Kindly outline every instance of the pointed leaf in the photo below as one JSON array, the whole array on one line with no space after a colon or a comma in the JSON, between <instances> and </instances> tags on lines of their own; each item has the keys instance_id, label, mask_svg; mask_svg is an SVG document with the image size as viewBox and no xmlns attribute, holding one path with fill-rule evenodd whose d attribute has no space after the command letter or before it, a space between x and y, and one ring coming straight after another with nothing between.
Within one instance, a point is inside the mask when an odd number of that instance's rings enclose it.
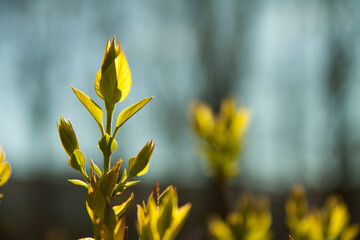
<instances>
[{"instance_id":1,"label":"pointed leaf","mask_svg":"<svg viewBox=\"0 0 360 240\"><path fill-rule=\"evenodd\" d=\"M92 219L95 217L99 218L104 219L106 205L107 201L101 190L99 188L94 178L93 178L88 186L88 193L86 198L86 202L89 214Z\"/></svg>"},{"instance_id":2,"label":"pointed leaf","mask_svg":"<svg viewBox=\"0 0 360 240\"><path fill-rule=\"evenodd\" d=\"M102 70L99 84L99 88L102 96L103 96L105 101L114 104L120 101L121 97L122 97L122 93L120 89L118 89L117 84L118 80L117 79L117 65L120 60L118 56L105 70Z\"/></svg>"},{"instance_id":3,"label":"pointed leaf","mask_svg":"<svg viewBox=\"0 0 360 240\"><path fill-rule=\"evenodd\" d=\"M10 176L11 172L11 168L8 162L0 164L0 186L4 185L8 180Z\"/></svg>"},{"instance_id":4,"label":"pointed leaf","mask_svg":"<svg viewBox=\"0 0 360 240\"><path fill-rule=\"evenodd\" d=\"M120 89L122 94L120 101L120 102L124 100L126 98L130 91L131 85L131 73L123 50L120 54L115 60L115 61L117 64L117 80L118 89ZM119 61L120 62L117 62L117 58Z\"/></svg>"},{"instance_id":5,"label":"pointed leaf","mask_svg":"<svg viewBox=\"0 0 360 240\"><path fill-rule=\"evenodd\" d=\"M99 179L99 187L104 195L105 197L109 197L110 198L112 196L115 185L118 178L118 174L121 166L122 161L118 160L117 162L111 170L102 176L103 177Z\"/></svg>"},{"instance_id":6,"label":"pointed leaf","mask_svg":"<svg viewBox=\"0 0 360 240\"><path fill-rule=\"evenodd\" d=\"M126 168L124 168L122 175L119 182L122 183L123 183L126 178L127 174Z\"/></svg>"},{"instance_id":7,"label":"pointed leaf","mask_svg":"<svg viewBox=\"0 0 360 240\"><path fill-rule=\"evenodd\" d=\"M73 153L77 162L77 163L81 168L81 170L84 170L85 166L85 157L84 155L80 150L76 149Z\"/></svg>"},{"instance_id":8,"label":"pointed leaf","mask_svg":"<svg viewBox=\"0 0 360 240\"><path fill-rule=\"evenodd\" d=\"M3 162L5 158L5 154L4 153L1 149L0 147L0 163L2 163Z\"/></svg>"},{"instance_id":9,"label":"pointed leaf","mask_svg":"<svg viewBox=\"0 0 360 240\"><path fill-rule=\"evenodd\" d=\"M172 197L176 197L172 194L172 191L168 193L164 198L161 205L159 207L159 213L160 215L158 223L158 228L160 236L163 237L166 231L169 227L172 221L173 213L173 207L177 208L177 206L173 206L172 201Z\"/></svg>"},{"instance_id":10,"label":"pointed leaf","mask_svg":"<svg viewBox=\"0 0 360 240\"><path fill-rule=\"evenodd\" d=\"M100 179L102 177L102 173L98 166L91 160L93 159L90 159L91 168Z\"/></svg>"},{"instance_id":11,"label":"pointed leaf","mask_svg":"<svg viewBox=\"0 0 360 240\"><path fill-rule=\"evenodd\" d=\"M88 184L83 181L82 181L78 179L69 179L67 180L75 185L77 185L85 188L86 189L88 188Z\"/></svg>"},{"instance_id":12,"label":"pointed leaf","mask_svg":"<svg viewBox=\"0 0 360 240\"><path fill-rule=\"evenodd\" d=\"M130 205L134 197L133 193L131 193L131 195L125 202L120 205L116 206L113 207L113 211L114 210L117 217L120 217L126 210Z\"/></svg>"},{"instance_id":13,"label":"pointed leaf","mask_svg":"<svg viewBox=\"0 0 360 240\"><path fill-rule=\"evenodd\" d=\"M120 218L116 225L114 233L114 239L119 240L126 240L127 229L125 223L125 218L123 217L124 218Z\"/></svg>"},{"instance_id":14,"label":"pointed leaf","mask_svg":"<svg viewBox=\"0 0 360 240\"><path fill-rule=\"evenodd\" d=\"M101 108L89 97L85 94L79 90L76 89L72 87L72 88L74 92L77 97L90 113L101 128L103 128L103 112Z\"/></svg>"},{"instance_id":15,"label":"pointed leaf","mask_svg":"<svg viewBox=\"0 0 360 240\"><path fill-rule=\"evenodd\" d=\"M174 239L181 229L188 215L191 208L191 204L189 203L187 203L178 210L176 214L173 218L173 222L171 224L170 228L168 228L165 234L163 239L165 240L169 240Z\"/></svg>"},{"instance_id":16,"label":"pointed leaf","mask_svg":"<svg viewBox=\"0 0 360 240\"><path fill-rule=\"evenodd\" d=\"M140 182L142 181L140 180L135 180L137 181L132 181L126 182L124 186L126 187L124 188L127 188L135 185L139 183Z\"/></svg>"},{"instance_id":17,"label":"pointed leaf","mask_svg":"<svg viewBox=\"0 0 360 240\"><path fill-rule=\"evenodd\" d=\"M60 122L57 122L57 125L60 138L62 144L65 150L69 157L71 157L75 149L79 149L79 146L75 132L69 120L67 121L66 122L61 114Z\"/></svg>"},{"instance_id":18,"label":"pointed leaf","mask_svg":"<svg viewBox=\"0 0 360 240\"><path fill-rule=\"evenodd\" d=\"M130 159L128 164L129 174L128 173L127 180L128 180L136 176L138 176L142 175L146 173L149 161L152 155L154 149L154 145L153 141L149 141L140 151L136 157Z\"/></svg>"},{"instance_id":19,"label":"pointed leaf","mask_svg":"<svg viewBox=\"0 0 360 240\"><path fill-rule=\"evenodd\" d=\"M150 101L153 97L148 97L129 107L124 110L119 114L113 136L115 136L118 131L123 124L137 112Z\"/></svg>"}]
</instances>

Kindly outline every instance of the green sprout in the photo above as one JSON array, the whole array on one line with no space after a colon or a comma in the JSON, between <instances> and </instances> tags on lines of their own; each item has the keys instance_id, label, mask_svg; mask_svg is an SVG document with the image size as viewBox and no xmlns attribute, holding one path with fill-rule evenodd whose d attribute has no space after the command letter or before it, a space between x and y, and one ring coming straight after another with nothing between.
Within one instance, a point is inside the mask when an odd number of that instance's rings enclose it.
<instances>
[{"instance_id":1,"label":"green sprout","mask_svg":"<svg viewBox=\"0 0 360 240\"><path fill-rule=\"evenodd\" d=\"M137 155L129 160L127 168L123 169L120 175L122 160L118 160L111 168L111 156L117 148L116 136L123 124L151 100L151 97L146 98L123 110L118 116L116 122L115 127L112 126L113 120L113 114L117 103L123 101L129 93L131 86L131 75L129 67L123 51L121 50L120 43L115 41L115 36L110 43L108 39L101 67L95 78L95 90L98 96L104 101L106 116L106 122L104 127L103 120L103 110L92 99L82 92L72 87L72 89L77 97L89 112L98 124L101 134L101 138L98 143L99 148L103 155L103 169L101 170L94 161L90 159L90 167L88 171L85 165L86 159L84 153L81 152L77 138L74 130L72 124L61 116L60 120L57 124L61 142L69 158L68 164L82 175L83 180L77 179L69 179L73 184L78 185L87 189L86 205L88 212L93 224L94 236L94 240L111 240L126 239L127 231L124 218L124 213L133 199L133 194L121 205L112 207L111 203L111 199L120 194L125 190L141 181L132 179L142 175L147 172L150 159L154 149L154 145L153 141L149 141L140 151Z\"/></svg>"},{"instance_id":2,"label":"green sprout","mask_svg":"<svg viewBox=\"0 0 360 240\"><path fill-rule=\"evenodd\" d=\"M170 186L165 189L163 193L159 194L159 187L157 183L156 186L149 198L146 205L144 201L142 205L137 205L138 211L137 215L138 223L137 229L141 240L173 240L176 236L180 230L184 223L189 213L191 206L190 202L179 208L178 207L178 200L176 190L174 187Z\"/></svg>"},{"instance_id":3,"label":"green sprout","mask_svg":"<svg viewBox=\"0 0 360 240\"><path fill-rule=\"evenodd\" d=\"M263 197L257 198L250 194L246 194L238 200L238 205L235 211L228 214L225 221L216 215L211 217L208 224L208 231L211 239L216 240L270 240L272 237L270 229L272 219L267 198Z\"/></svg>"},{"instance_id":4,"label":"green sprout","mask_svg":"<svg viewBox=\"0 0 360 240\"><path fill-rule=\"evenodd\" d=\"M286 208L287 222L291 235L297 240L354 240L357 236L359 232L359 224L354 224L350 225L350 215L346 205L339 197L333 196L328 197L323 208L319 209L316 208L309 210L308 204L305 191L303 187L298 185L293 188L289 197L286 202Z\"/></svg>"},{"instance_id":5,"label":"green sprout","mask_svg":"<svg viewBox=\"0 0 360 240\"><path fill-rule=\"evenodd\" d=\"M222 102L219 115L215 116L210 106L200 102L196 102L191 105L190 112L191 115L190 124L193 130L200 140L201 151L207 160L206 163L210 170L210 171L216 178L226 180L231 178L237 175L239 171L238 161L242 148L244 134L248 126L250 115L248 111L244 108L236 109L235 101L228 99Z\"/></svg>"}]
</instances>

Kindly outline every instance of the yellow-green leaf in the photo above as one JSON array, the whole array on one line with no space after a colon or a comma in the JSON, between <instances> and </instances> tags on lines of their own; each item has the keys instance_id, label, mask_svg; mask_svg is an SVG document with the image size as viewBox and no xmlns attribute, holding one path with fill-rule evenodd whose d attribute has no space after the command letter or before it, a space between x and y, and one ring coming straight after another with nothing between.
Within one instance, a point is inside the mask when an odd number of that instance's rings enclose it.
<instances>
[{"instance_id":1,"label":"yellow-green leaf","mask_svg":"<svg viewBox=\"0 0 360 240\"><path fill-rule=\"evenodd\" d=\"M154 145L153 141L149 141L140 151L136 157L130 159L128 165L129 173L127 177L127 181L128 180L136 176L139 176L145 174L147 170L149 161L152 155L154 149Z\"/></svg>"},{"instance_id":2,"label":"yellow-green leaf","mask_svg":"<svg viewBox=\"0 0 360 240\"><path fill-rule=\"evenodd\" d=\"M11 168L9 164L9 163L5 162L7 163L4 163L0 164L0 186L4 185L8 180L10 176L11 172Z\"/></svg>"},{"instance_id":3,"label":"yellow-green leaf","mask_svg":"<svg viewBox=\"0 0 360 240\"><path fill-rule=\"evenodd\" d=\"M99 180L99 187L106 198L107 197L111 197L117 180L118 178L118 174L121 166L122 160L118 160L112 169L101 177Z\"/></svg>"},{"instance_id":4,"label":"yellow-green leaf","mask_svg":"<svg viewBox=\"0 0 360 240\"><path fill-rule=\"evenodd\" d=\"M75 185L77 185L85 188L86 189L88 188L88 184L83 181L82 181L78 179L69 179L68 181L74 184Z\"/></svg>"},{"instance_id":5,"label":"yellow-green leaf","mask_svg":"<svg viewBox=\"0 0 360 240\"><path fill-rule=\"evenodd\" d=\"M117 143L116 140L106 133L100 140L98 144L99 148L104 154L109 155L115 151L117 147Z\"/></svg>"},{"instance_id":6,"label":"yellow-green leaf","mask_svg":"<svg viewBox=\"0 0 360 240\"><path fill-rule=\"evenodd\" d=\"M117 64L117 83L118 87L121 91L122 95L120 101L122 101L126 98L130 91L131 85L131 75L130 71L125 55L123 51L122 50L120 54L115 61ZM116 62L118 58L119 62Z\"/></svg>"},{"instance_id":7,"label":"yellow-green leaf","mask_svg":"<svg viewBox=\"0 0 360 240\"><path fill-rule=\"evenodd\" d=\"M115 212L116 216L120 217L130 205L134 197L133 193L131 193L131 195L125 202L120 205L114 206L113 209Z\"/></svg>"},{"instance_id":8,"label":"yellow-green leaf","mask_svg":"<svg viewBox=\"0 0 360 240\"><path fill-rule=\"evenodd\" d=\"M172 201L174 200L171 198L176 197L171 193L173 192L168 192L170 193L166 195L163 200L159 207L159 213L160 215L158 225L158 230L161 237L163 237L166 231L169 227L172 221L173 216L173 212L174 212L173 208L177 208L177 206L173 206Z\"/></svg>"},{"instance_id":9,"label":"yellow-green leaf","mask_svg":"<svg viewBox=\"0 0 360 240\"><path fill-rule=\"evenodd\" d=\"M5 158L5 154L4 153L1 149L0 147L0 163L2 163Z\"/></svg>"},{"instance_id":10,"label":"yellow-green leaf","mask_svg":"<svg viewBox=\"0 0 360 240\"><path fill-rule=\"evenodd\" d=\"M127 108L120 113L117 119L117 121L113 136L116 136L116 134L122 125L137 112L150 101L153 97L148 97L138 102Z\"/></svg>"},{"instance_id":11,"label":"yellow-green leaf","mask_svg":"<svg viewBox=\"0 0 360 240\"><path fill-rule=\"evenodd\" d=\"M103 128L103 112L101 108L89 97L85 94L79 90L76 89L72 87L72 88L74 92L77 97L90 113L101 128Z\"/></svg>"},{"instance_id":12,"label":"yellow-green leaf","mask_svg":"<svg viewBox=\"0 0 360 240\"><path fill-rule=\"evenodd\" d=\"M60 122L57 122L57 125L60 138L62 144L65 150L69 157L71 157L75 149L79 149L79 146L75 132L70 122L71 121L65 121L62 115L61 114Z\"/></svg>"},{"instance_id":13,"label":"yellow-green leaf","mask_svg":"<svg viewBox=\"0 0 360 240\"><path fill-rule=\"evenodd\" d=\"M116 225L114 233L114 239L119 240L126 240L127 238L127 229L125 223L125 219L124 217L119 219Z\"/></svg>"},{"instance_id":14,"label":"yellow-green leaf","mask_svg":"<svg viewBox=\"0 0 360 240\"><path fill-rule=\"evenodd\" d=\"M102 173L98 166L91 160L93 159L90 159L91 168L100 179L102 177Z\"/></svg>"},{"instance_id":15,"label":"yellow-green leaf","mask_svg":"<svg viewBox=\"0 0 360 240\"><path fill-rule=\"evenodd\" d=\"M77 162L77 163L80 167L81 169L79 170L83 171L85 166L85 157L83 153L78 149L75 149L73 153Z\"/></svg>"},{"instance_id":16,"label":"yellow-green leaf","mask_svg":"<svg viewBox=\"0 0 360 240\"><path fill-rule=\"evenodd\" d=\"M181 229L188 215L191 208L191 204L189 203L187 203L179 209L178 210L176 214L173 218L173 221L170 226L165 233L163 240L170 240L174 239Z\"/></svg>"},{"instance_id":17,"label":"yellow-green leaf","mask_svg":"<svg viewBox=\"0 0 360 240\"><path fill-rule=\"evenodd\" d=\"M140 181L141 183L141 180L138 180L134 181L129 181L125 183L124 187L127 188L135 185L139 183Z\"/></svg>"}]
</instances>

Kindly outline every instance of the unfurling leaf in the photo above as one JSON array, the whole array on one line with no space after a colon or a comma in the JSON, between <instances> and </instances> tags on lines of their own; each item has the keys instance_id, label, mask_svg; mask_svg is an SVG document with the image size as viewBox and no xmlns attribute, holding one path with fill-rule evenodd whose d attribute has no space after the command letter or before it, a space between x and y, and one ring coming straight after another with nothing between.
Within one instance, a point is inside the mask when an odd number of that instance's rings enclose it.
<instances>
[{"instance_id":1,"label":"unfurling leaf","mask_svg":"<svg viewBox=\"0 0 360 240\"><path fill-rule=\"evenodd\" d=\"M154 149L154 145L155 145L153 141L149 141L140 151L137 156L130 159L128 165L129 175L128 173L127 180L128 180L134 177L143 175L147 172L148 168L149 161L152 155Z\"/></svg>"},{"instance_id":2,"label":"unfurling leaf","mask_svg":"<svg viewBox=\"0 0 360 240\"><path fill-rule=\"evenodd\" d=\"M131 86L131 75L130 71L124 52L121 50L120 43L116 43L115 37L111 41L111 45L109 40L106 46L101 69L100 69L96 75L95 82L95 89L99 97L100 97L110 104L114 104L125 99L129 93Z\"/></svg>"},{"instance_id":3,"label":"unfurling leaf","mask_svg":"<svg viewBox=\"0 0 360 240\"><path fill-rule=\"evenodd\" d=\"M109 155L115 151L117 147L117 143L115 139L111 137L107 134L105 134L100 140L98 144L99 145L99 149L106 155Z\"/></svg>"},{"instance_id":4,"label":"unfurling leaf","mask_svg":"<svg viewBox=\"0 0 360 240\"><path fill-rule=\"evenodd\" d=\"M70 122L71 121L65 121L62 115L61 114L60 122L61 123L57 122L58 130L60 138L60 139L65 150L69 157L71 157L74 151L74 150L79 149L79 146L75 132Z\"/></svg>"}]
</instances>

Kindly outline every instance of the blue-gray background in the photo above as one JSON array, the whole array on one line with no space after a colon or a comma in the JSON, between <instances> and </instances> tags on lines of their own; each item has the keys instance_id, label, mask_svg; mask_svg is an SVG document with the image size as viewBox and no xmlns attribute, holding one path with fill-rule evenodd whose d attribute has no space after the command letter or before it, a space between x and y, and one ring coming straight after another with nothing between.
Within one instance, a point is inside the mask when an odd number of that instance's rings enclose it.
<instances>
[{"instance_id":1,"label":"blue-gray background","mask_svg":"<svg viewBox=\"0 0 360 240\"><path fill-rule=\"evenodd\" d=\"M59 141L56 124L62 114L71 121L76 131L83 152L100 164L101 156L97 146L99 135L97 125L73 94L70 85L82 90L100 104L93 87L95 75L100 67L107 38L115 35L125 52L132 74L132 87L128 98L118 106L116 112L148 96L156 97L120 129L118 141L119 147L114 157L127 160L136 154L148 140L153 139L156 145L148 173L143 179L144 183L167 182L188 187L201 187L208 181L196 150L196 142L188 126L188 106L195 99L206 101L216 108L223 97L232 96L238 103L250 109L252 117L247 136L240 176L232 184L270 193L286 192L293 183L303 183L310 189L325 191L340 187L357 187L360 183L360 112L359 108L360 98L360 2L351 0L261 1L242 0L214 1L51 1L36 0L32 1L0 1L0 137L2 146L13 169L11 181L51 180L77 176L67 164L67 157Z\"/></svg>"}]
</instances>

